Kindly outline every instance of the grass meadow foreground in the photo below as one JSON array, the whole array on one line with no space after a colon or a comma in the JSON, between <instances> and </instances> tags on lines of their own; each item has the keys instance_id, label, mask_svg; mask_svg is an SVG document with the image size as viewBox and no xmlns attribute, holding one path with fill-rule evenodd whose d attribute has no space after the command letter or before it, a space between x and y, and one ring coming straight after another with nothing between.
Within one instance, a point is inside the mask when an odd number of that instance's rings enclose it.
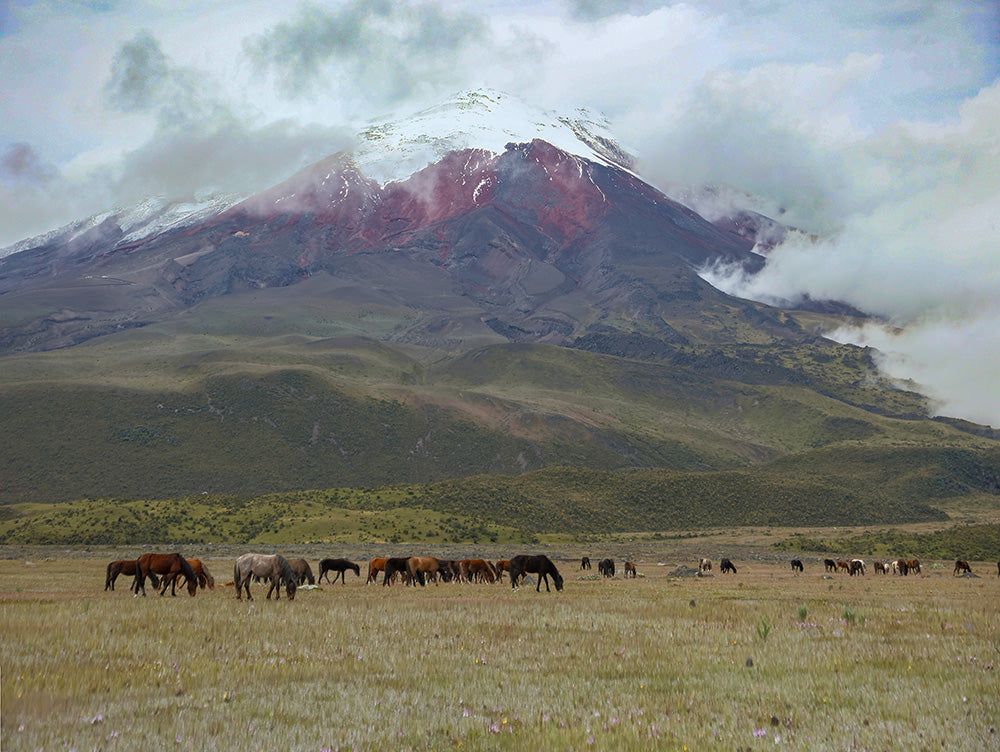
<instances>
[{"instance_id":1,"label":"grass meadow foreground","mask_svg":"<svg viewBox=\"0 0 1000 752\"><path fill-rule=\"evenodd\" d=\"M639 578L604 580L580 571L577 561L556 560L567 582L562 593L488 585L449 584L424 588L367 586L351 573L347 584L300 591L294 602L264 600L264 586L253 585L254 602L237 602L229 582L234 559L201 555L216 576L217 586L195 596L133 598L123 577L114 592L104 592L104 567L115 556L51 551L26 560L21 550L0 561L0 632L2 643L2 750L16 750L487 750L653 749L979 750L1000 748L1000 586L995 565L973 564L980 578L953 578L946 564L915 577L823 575L822 565L808 560L805 574L794 576L784 563L736 560L738 575L675 579L668 574L679 562L669 556L638 562Z\"/></svg>"}]
</instances>

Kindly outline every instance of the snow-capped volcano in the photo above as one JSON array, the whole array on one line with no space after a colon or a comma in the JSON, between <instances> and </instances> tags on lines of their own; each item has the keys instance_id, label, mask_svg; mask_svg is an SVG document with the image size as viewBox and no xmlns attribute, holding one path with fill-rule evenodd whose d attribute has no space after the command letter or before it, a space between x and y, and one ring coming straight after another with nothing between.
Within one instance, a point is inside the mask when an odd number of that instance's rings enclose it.
<instances>
[{"instance_id":1,"label":"snow-capped volcano","mask_svg":"<svg viewBox=\"0 0 1000 752\"><path fill-rule=\"evenodd\" d=\"M370 125L361 130L354 158L357 165L367 176L383 184L403 180L427 165L438 161L450 152L465 149L480 149L500 154L508 143L542 140L565 152L624 169L632 169L633 158L614 138L607 118L585 109L562 113L534 108L516 97L492 89L478 89L461 93L442 103L402 118Z\"/></svg>"}]
</instances>

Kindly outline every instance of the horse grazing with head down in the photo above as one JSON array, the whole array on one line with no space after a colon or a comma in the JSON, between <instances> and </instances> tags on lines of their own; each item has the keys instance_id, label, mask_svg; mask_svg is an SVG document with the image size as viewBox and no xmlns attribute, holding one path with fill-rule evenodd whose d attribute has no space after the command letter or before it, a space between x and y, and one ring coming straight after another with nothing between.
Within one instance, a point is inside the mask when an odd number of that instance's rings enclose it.
<instances>
[{"instance_id":1,"label":"horse grazing with head down","mask_svg":"<svg viewBox=\"0 0 1000 752\"><path fill-rule=\"evenodd\" d=\"M589 557L583 556L581 560L581 570L591 570L592 568L591 562Z\"/></svg>"},{"instance_id":2,"label":"horse grazing with head down","mask_svg":"<svg viewBox=\"0 0 1000 752\"><path fill-rule=\"evenodd\" d=\"M722 558L720 562L720 572L724 574L731 572L735 574L737 573L737 569L733 564L728 558Z\"/></svg>"},{"instance_id":3,"label":"horse grazing with head down","mask_svg":"<svg viewBox=\"0 0 1000 752\"><path fill-rule=\"evenodd\" d=\"M287 559L288 563L296 577L296 585L300 586L307 583L310 585L315 585L315 579L309 564L305 559L298 558L296 559Z\"/></svg>"},{"instance_id":4,"label":"horse grazing with head down","mask_svg":"<svg viewBox=\"0 0 1000 752\"><path fill-rule=\"evenodd\" d=\"M176 581L179 576L183 575L186 579L189 596L195 596L198 586L197 577L186 559L178 553L168 554L146 553L139 557L136 561L135 579L132 588L137 596L140 592L145 597L145 581L148 576L155 582L154 574L162 575L162 585L159 595L164 596L168 584L171 586L171 595L176 596Z\"/></svg>"},{"instance_id":5,"label":"horse grazing with head down","mask_svg":"<svg viewBox=\"0 0 1000 752\"><path fill-rule=\"evenodd\" d=\"M403 578L404 584L409 585L413 583L409 570L409 561L410 557L390 557L386 559L384 567L383 586L386 586L394 582L397 574ZM425 585L422 573L417 571L417 580L421 586Z\"/></svg>"},{"instance_id":6,"label":"horse grazing with head down","mask_svg":"<svg viewBox=\"0 0 1000 752\"><path fill-rule=\"evenodd\" d=\"M205 589L206 585L210 589L214 589L215 583L214 578L200 559L187 559L188 563L191 567L201 589Z\"/></svg>"},{"instance_id":7,"label":"horse grazing with head down","mask_svg":"<svg viewBox=\"0 0 1000 752\"><path fill-rule=\"evenodd\" d=\"M105 590L114 590L116 579L121 575L134 577L136 570L136 560L117 560L111 562L107 565ZM159 587L159 581L155 574L151 573L149 576L154 589Z\"/></svg>"},{"instance_id":8,"label":"horse grazing with head down","mask_svg":"<svg viewBox=\"0 0 1000 752\"><path fill-rule=\"evenodd\" d=\"M630 578L637 578L637 573L635 564L631 561L626 561L624 565L624 576L626 579Z\"/></svg>"},{"instance_id":9,"label":"horse grazing with head down","mask_svg":"<svg viewBox=\"0 0 1000 752\"><path fill-rule=\"evenodd\" d=\"M804 571L804 566L802 561L798 559L794 559L790 561L792 572L801 573Z\"/></svg>"},{"instance_id":10,"label":"horse grazing with head down","mask_svg":"<svg viewBox=\"0 0 1000 752\"><path fill-rule=\"evenodd\" d=\"M557 591L561 591L563 587L563 579L553 563L544 555L529 556L525 555L518 555L511 559L510 576L513 590L517 588L519 580L523 579L526 573L538 574L536 592L540 592L540 586L543 579L545 581L547 592L550 592L548 577L551 576Z\"/></svg>"},{"instance_id":11,"label":"horse grazing with head down","mask_svg":"<svg viewBox=\"0 0 1000 752\"><path fill-rule=\"evenodd\" d=\"M702 557L699 561L699 571L704 573L712 570L712 561L708 558Z\"/></svg>"},{"instance_id":12,"label":"horse grazing with head down","mask_svg":"<svg viewBox=\"0 0 1000 752\"><path fill-rule=\"evenodd\" d=\"M855 576L856 574L864 576L865 572L865 564L863 560L859 559L852 559L849 564L849 576Z\"/></svg>"},{"instance_id":13,"label":"horse grazing with head down","mask_svg":"<svg viewBox=\"0 0 1000 752\"><path fill-rule=\"evenodd\" d=\"M247 600L253 600L250 590L250 580L254 576L270 582L266 598L270 599L272 592L276 592L276 599L280 599L280 586L284 585L289 601L294 600L297 587L297 577L287 560L279 554L273 554L245 553L238 558L234 566L234 582L237 600L242 600L242 593L245 588Z\"/></svg>"},{"instance_id":14,"label":"horse grazing with head down","mask_svg":"<svg viewBox=\"0 0 1000 752\"><path fill-rule=\"evenodd\" d=\"M956 560L954 568L953 576L966 573L972 574L971 567L967 561L961 560Z\"/></svg>"},{"instance_id":15,"label":"horse grazing with head down","mask_svg":"<svg viewBox=\"0 0 1000 752\"><path fill-rule=\"evenodd\" d=\"M610 558L606 558L599 561L598 566L599 573L604 577L609 578L614 578L616 573L614 560Z\"/></svg>"},{"instance_id":16,"label":"horse grazing with head down","mask_svg":"<svg viewBox=\"0 0 1000 752\"><path fill-rule=\"evenodd\" d=\"M319 568L320 574L318 578L318 582L322 582L325 576L329 583L329 572L334 570L335 574L333 582L334 583L341 578L342 584L346 584L346 570L352 570L360 578L360 565L343 558L325 558L319 564Z\"/></svg>"},{"instance_id":17,"label":"horse grazing with head down","mask_svg":"<svg viewBox=\"0 0 1000 752\"><path fill-rule=\"evenodd\" d=\"M510 561L507 559L502 559L494 562L494 568L497 573L497 582L502 584L503 572L509 572L510 566Z\"/></svg>"}]
</instances>

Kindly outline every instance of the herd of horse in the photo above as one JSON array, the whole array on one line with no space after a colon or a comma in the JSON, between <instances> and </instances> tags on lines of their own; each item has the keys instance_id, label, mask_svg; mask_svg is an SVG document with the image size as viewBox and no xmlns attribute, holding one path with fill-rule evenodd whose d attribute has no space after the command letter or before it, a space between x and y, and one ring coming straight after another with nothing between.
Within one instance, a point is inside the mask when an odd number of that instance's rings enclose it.
<instances>
[{"instance_id":1,"label":"herd of horse","mask_svg":"<svg viewBox=\"0 0 1000 752\"><path fill-rule=\"evenodd\" d=\"M377 583L381 574L383 587L399 582L406 585L424 586L441 582L501 583L506 572L512 588L517 589L529 573L535 575L537 592L543 582L550 593L550 578L557 591L562 591L564 582L554 563L545 555L519 555L494 562L483 559L454 560L418 556L374 558L369 561L366 584ZM234 567L233 583L237 600L252 600L250 582L267 582L269 586L266 597L280 599L283 587L289 600L294 600L297 588L305 584L314 585L325 580L331 584L346 584L346 572L351 571L360 578L361 565L344 558L324 558L319 563L319 577L315 578L308 562L300 558L287 559L279 554L246 553L237 558ZM116 560L107 564L105 590L114 590L117 578L122 575L134 578L129 589L136 595L146 596L145 584L147 579L162 597L168 589L175 596L178 581L182 576L189 595L194 596L199 588L214 588L215 580L201 560L184 558L180 553L146 553L134 560ZM876 561L872 565L875 573L905 575L922 573L919 559L901 559L888 562ZM865 574L867 566L863 559L840 560L824 559L825 573L845 572L852 576ZM598 570L602 577L615 578L616 569L614 559L605 558L598 561ZM970 564L964 560L956 560L953 575L973 574ZM721 558L719 564L720 573L738 573L730 558ZM624 578L635 578L637 573L634 561L624 561ZM701 557L698 571L703 574L712 571L712 560ZM793 572L797 574L804 572L804 564L799 558L789 561ZM580 570L591 570L590 557L582 557Z\"/></svg>"}]
</instances>

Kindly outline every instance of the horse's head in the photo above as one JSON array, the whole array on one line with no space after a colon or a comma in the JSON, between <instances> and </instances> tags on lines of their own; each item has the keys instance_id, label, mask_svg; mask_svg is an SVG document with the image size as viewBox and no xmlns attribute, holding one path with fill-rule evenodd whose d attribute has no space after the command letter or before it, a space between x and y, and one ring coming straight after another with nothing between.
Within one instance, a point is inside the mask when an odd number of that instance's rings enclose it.
<instances>
[{"instance_id":1,"label":"horse's head","mask_svg":"<svg viewBox=\"0 0 1000 752\"><path fill-rule=\"evenodd\" d=\"M190 596L193 597L196 595L198 587L198 577L189 577L187 580L187 589Z\"/></svg>"},{"instance_id":2,"label":"horse's head","mask_svg":"<svg viewBox=\"0 0 1000 752\"><path fill-rule=\"evenodd\" d=\"M297 588L296 580L293 578L286 581L286 593L289 601L294 600Z\"/></svg>"}]
</instances>

